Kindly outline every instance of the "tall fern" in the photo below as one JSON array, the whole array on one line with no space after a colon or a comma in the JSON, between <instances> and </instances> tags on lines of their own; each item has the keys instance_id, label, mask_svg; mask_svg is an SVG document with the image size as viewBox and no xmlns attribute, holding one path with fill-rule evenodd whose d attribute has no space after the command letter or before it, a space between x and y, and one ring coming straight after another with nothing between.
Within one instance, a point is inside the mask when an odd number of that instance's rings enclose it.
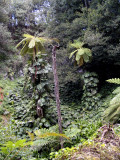
<instances>
[{"instance_id":1,"label":"tall fern","mask_svg":"<svg viewBox=\"0 0 120 160\"><path fill-rule=\"evenodd\" d=\"M115 94L115 96L110 102L110 106L105 110L104 114L105 120L111 122L111 123L115 123L119 121L120 121L120 87L119 87L113 91L113 94ZM110 79L106 81L110 83L120 84L120 78L113 78L115 79Z\"/></svg>"}]
</instances>

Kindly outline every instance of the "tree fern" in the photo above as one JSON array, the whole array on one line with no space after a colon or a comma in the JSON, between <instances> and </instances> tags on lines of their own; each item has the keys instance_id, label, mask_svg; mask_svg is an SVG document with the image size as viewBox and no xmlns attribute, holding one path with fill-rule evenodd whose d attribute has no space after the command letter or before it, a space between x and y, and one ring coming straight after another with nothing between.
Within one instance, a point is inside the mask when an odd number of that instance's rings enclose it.
<instances>
[{"instance_id":1,"label":"tree fern","mask_svg":"<svg viewBox=\"0 0 120 160\"><path fill-rule=\"evenodd\" d=\"M75 53L75 61L76 61L78 65L82 66L84 63L84 62L88 62L89 61L91 56L92 56L91 51L90 49L86 48L83 47L84 43L77 40L75 40L74 43L70 43L70 48L73 47L71 48L76 48L76 50L70 53L70 54L69 58L73 58L72 57Z\"/></svg>"}]
</instances>

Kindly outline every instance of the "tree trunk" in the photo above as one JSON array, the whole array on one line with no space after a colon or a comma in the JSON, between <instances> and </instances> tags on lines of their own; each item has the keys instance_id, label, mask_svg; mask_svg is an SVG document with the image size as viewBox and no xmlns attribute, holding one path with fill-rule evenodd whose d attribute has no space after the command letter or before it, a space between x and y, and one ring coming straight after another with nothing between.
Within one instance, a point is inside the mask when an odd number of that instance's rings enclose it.
<instances>
[{"instance_id":1,"label":"tree trunk","mask_svg":"<svg viewBox=\"0 0 120 160\"><path fill-rule=\"evenodd\" d=\"M62 133L62 128L61 115L60 104L59 89L59 85L57 72L56 59L56 49L59 47L57 46L53 46L52 53L53 67L54 80L55 90L54 88L56 100L57 110L58 118L59 132L61 135ZM61 148L63 148L63 140L61 137L60 140Z\"/></svg>"}]
</instances>

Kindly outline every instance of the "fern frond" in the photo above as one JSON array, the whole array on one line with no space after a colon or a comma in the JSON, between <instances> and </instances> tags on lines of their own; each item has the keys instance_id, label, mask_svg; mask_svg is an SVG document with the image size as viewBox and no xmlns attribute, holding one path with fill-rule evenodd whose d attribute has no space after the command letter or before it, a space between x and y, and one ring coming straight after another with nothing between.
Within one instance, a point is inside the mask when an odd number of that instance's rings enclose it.
<instances>
[{"instance_id":1,"label":"fern frond","mask_svg":"<svg viewBox=\"0 0 120 160\"><path fill-rule=\"evenodd\" d=\"M56 137L62 137L68 139L70 138L68 137L64 134L55 133L58 132L58 126L52 126L54 127L50 127L49 129L44 128L37 130L34 132L36 136L36 139L33 144L33 148L35 149L39 149L39 150L43 147L47 145L54 144L57 142L58 144L59 142L59 138ZM33 138L33 134L29 133L29 135L32 139Z\"/></svg>"},{"instance_id":2,"label":"fern frond","mask_svg":"<svg viewBox=\"0 0 120 160\"><path fill-rule=\"evenodd\" d=\"M64 134L61 134L53 132L49 133L51 132L46 132L48 133L41 134L37 134L35 135L39 138L45 138L50 136L57 137L62 137L68 139L70 138L68 137Z\"/></svg>"},{"instance_id":3,"label":"fern frond","mask_svg":"<svg viewBox=\"0 0 120 160\"><path fill-rule=\"evenodd\" d=\"M120 87L118 87L111 93L115 94L119 94L120 92Z\"/></svg>"},{"instance_id":4,"label":"fern frond","mask_svg":"<svg viewBox=\"0 0 120 160\"><path fill-rule=\"evenodd\" d=\"M70 138L76 137L79 132L80 134L81 130L77 128L69 128L65 131L65 135L66 135Z\"/></svg>"},{"instance_id":5,"label":"fern frond","mask_svg":"<svg viewBox=\"0 0 120 160\"><path fill-rule=\"evenodd\" d=\"M75 60L79 66L81 66L85 63L83 62L88 62L89 61L91 56L92 56L91 50L87 48L85 48L83 47L84 43L77 40L75 41L73 42L75 43L70 43L69 45L71 49L72 47L77 49L71 53L70 54L69 58L71 58L75 53Z\"/></svg>"},{"instance_id":6,"label":"fern frond","mask_svg":"<svg viewBox=\"0 0 120 160\"><path fill-rule=\"evenodd\" d=\"M113 78L105 81L107 81L107 82L111 83L120 84L120 78Z\"/></svg>"},{"instance_id":7,"label":"fern frond","mask_svg":"<svg viewBox=\"0 0 120 160\"><path fill-rule=\"evenodd\" d=\"M23 37L28 38L32 38L30 39L35 38L31 35L27 34L23 34Z\"/></svg>"},{"instance_id":8,"label":"fern frond","mask_svg":"<svg viewBox=\"0 0 120 160\"><path fill-rule=\"evenodd\" d=\"M108 121L112 123L117 123L115 122L119 121L120 117L120 93L118 94L110 101L110 105L106 110L104 113L104 117L106 121Z\"/></svg>"}]
</instances>

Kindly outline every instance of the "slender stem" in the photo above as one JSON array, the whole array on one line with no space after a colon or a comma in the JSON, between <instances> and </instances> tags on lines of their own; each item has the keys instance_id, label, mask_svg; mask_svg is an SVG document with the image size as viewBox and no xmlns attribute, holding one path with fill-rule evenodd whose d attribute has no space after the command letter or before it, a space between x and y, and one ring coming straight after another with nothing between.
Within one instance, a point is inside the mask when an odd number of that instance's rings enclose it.
<instances>
[{"instance_id":1,"label":"slender stem","mask_svg":"<svg viewBox=\"0 0 120 160\"><path fill-rule=\"evenodd\" d=\"M55 90L56 103L57 107L58 121L59 129L59 133L62 134L62 126L61 117L60 102L59 89L59 85L57 72L56 59L56 49L59 47L57 46L53 46L52 53L53 67L54 80ZM60 138L61 148L63 148L63 138L62 137Z\"/></svg>"}]
</instances>

